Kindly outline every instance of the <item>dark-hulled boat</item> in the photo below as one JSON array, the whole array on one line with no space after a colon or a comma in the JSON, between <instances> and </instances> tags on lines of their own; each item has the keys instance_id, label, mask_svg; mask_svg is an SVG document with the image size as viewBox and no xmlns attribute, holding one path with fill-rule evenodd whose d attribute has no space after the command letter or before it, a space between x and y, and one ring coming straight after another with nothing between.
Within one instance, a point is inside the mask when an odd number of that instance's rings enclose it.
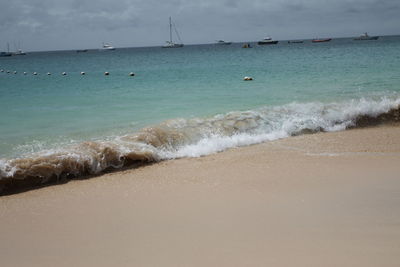
<instances>
[{"instance_id":1,"label":"dark-hulled boat","mask_svg":"<svg viewBox=\"0 0 400 267\"><path fill-rule=\"evenodd\" d=\"M358 37L353 40L378 40L379 36L369 36L367 32L365 32L365 33Z\"/></svg>"},{"instance_id":2,"label":"dark-hulled boat","mask_svg":"<svg viewBox=\"0 0 400 267\"><path fill-rule=\"evenodd\" d=\"M264 40L258 41L258 45L267 45L276 44L279 42L275 40L274 39L273 41L271 37L265 37L267 38L262 39Z\"/></svg>"},{"instance_id":3,"label":"dark-hulled boat","mask_svg":"<svg viewBox=\"0 0 400 267\"><path fill-rule=\"evenodd\" d=\"M12 53L8 52L0 52L0 57L5 57L12 56Z\"/></svg>"}]
</instances>

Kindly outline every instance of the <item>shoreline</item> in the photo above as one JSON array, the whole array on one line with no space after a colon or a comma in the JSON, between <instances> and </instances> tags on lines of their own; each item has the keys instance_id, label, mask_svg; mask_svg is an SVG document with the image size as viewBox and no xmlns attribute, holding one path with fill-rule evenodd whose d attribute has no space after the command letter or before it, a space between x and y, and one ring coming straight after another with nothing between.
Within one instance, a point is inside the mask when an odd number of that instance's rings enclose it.
<instances>
[{"instance_id":1,"label":"shoreline","mask_svg":"<svg viewBox=\"0 0 400 267\"><path fill-rule=\"evenodd\" d=\"M400 183L400 124L297 136L229 150L198 158L185 158L104 174L93 179L72 180L65 184L50 186L17 194L0 197L0 227L2 259L3 266L271 266L397 266L400 253L399 239L400 225L399 197Z\"/></svg>"},{"instance_id":2,"label":"shoreline","mask_svg":"<svg viewBox=\"0 0 400 267\"><path fill-rule=\"evenodd\" d=\"M391 124L400 122L400 98L393 99L382 97L377 99L361 99L334 104L309 103L303 104L291 103L282 106L235 112L212 116L208 118L180 119L167 120L157 125L146 127L136 132L122 136L116 136L108 140L97 140L79 142L68 146L34 152L11 159L0 159L0 195L12 194L47 185L63 183L73 179L83 179L100 175L107 172L156 163L165 160L208 155L235 147L239 147L294 136L319 132L332 132L341 130Z\"/></svg>"}]
</instances>

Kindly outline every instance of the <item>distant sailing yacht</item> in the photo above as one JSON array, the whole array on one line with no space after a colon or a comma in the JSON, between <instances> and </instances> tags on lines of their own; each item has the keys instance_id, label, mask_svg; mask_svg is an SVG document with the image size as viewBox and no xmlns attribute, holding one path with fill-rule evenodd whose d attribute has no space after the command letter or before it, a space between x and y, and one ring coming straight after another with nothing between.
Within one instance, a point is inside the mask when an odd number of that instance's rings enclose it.
<instances>
[{"instance_id":1,"label":"distant sailing yacht","mask_svg":"<svg viewBox=\"0 0 400 267\"><path fill-rule=\"evenodd\" d=\"M7 43L7 52L0 52L0 57L7 57L12 56L12 54L9 50L9 43Z\"/></svg>"},{"instance_id":2,"label":"distant sailing yacht","mask_svg":"<svg viewBox=\"0 0 400 267\"><path fill-rule=\"evenodd\" d=\"M170 18L169 16L169 20L170 36L170 40L165 42L167 43L163 46L161 47L166 48L179 48L185 46L183 45L177 30L176 29L175 25L172 24L171 16ZM174 43L172 39L172 28L173 26L178 39L181 43Z\"/></svg>"},{"instance_id":3,"label":"distant sailing yacht","mask_svg":"<svg viewBox=\"0 0 400 267\"><path fill-rule=\"evenodd\" d=\"M21 49L20 48L21 44L20 46L20 42L18 42L18 47L14 42L15 52L12 52L12 55L15 56L26 55L26 53Z\"/></svg>"},{"instance_id":4,"label":"distant sailing yacht","mask_svg":"<svg viewBox=\"0 0 400 267\"><path fill-rule=\"evenodd\" d=\"M26 55L26 53L20 49L17 49L16 52L15 52L12 54L18 56L21 55Z\"/></svg>"}]
</instances>

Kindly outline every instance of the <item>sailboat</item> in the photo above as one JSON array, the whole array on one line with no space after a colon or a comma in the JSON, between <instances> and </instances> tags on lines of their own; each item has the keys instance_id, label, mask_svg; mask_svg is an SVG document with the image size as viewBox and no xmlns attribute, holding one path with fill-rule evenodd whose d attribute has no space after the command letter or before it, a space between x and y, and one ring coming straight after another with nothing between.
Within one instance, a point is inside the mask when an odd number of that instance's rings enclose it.
<instances>
[{"instance_id":1,"label":"sailboat","mask_svg":"<svg viewBox=\"0 0 400 267\"><path fill-rule=\"evenodd\" d=\"M172 24L172 20L170 16L169 18L169 22L170 34L170 40L165 42L167 43L163 46L161 47L166 48L179 48L184 46L176 29L175 25ZM178 39L181 43L174 43L172 39L172 28L173 26Z\"/></svg>"},{"instance_id":2,"label":"sailboat","mask_svg":"<svg viewBox=\"0 0 400 267\"><path fill-rule=\"evenodd\" d=\"M12 54L13 53L9 52L9 43L7 43L7 52L0 52L0 57L5 57L12 56Z\"/></svg>"},{"instance_id":3,"label":"sailboat","mask_svg":"<svg viewBox=\"0 0 400 267\"><path fill-rule=\"evenodd\" d=\"M20 49L17 49L16 52L13 53L13 55L17 56L22 55L26 55L26 53Z\"/></svg>"},{"instance_id":4,"label":"sailboat","mask_svg":"<svg viewBox=\"0 0 400 267\"><path fill-rule=\"evenodd\" d=\"M14 42L15 52L11 53L14 55L12 56L26 55L26 53L21 49L20 48L20 44L18 41L18 47Z\"/></svg>"}]
</instances>

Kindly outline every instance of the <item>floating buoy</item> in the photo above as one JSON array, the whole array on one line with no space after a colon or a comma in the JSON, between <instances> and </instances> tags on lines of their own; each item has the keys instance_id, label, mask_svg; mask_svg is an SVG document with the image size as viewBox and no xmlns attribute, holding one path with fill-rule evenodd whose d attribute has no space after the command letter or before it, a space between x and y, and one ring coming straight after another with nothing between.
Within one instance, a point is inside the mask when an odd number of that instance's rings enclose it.
<instances>
[{"instance_id":1,"label":"floating buoy","mask_svg":"<svg viewBox=\"0 0 400 267\"><path fill-rule=\"evenodd\" d=\"M10 71L8 70L5 72L10 73Z\"/></svg>"},{"instance_id":2,"label":"floating buoy","mask_svg":"<svg viewBox=\"0 0 400 267\"><path fill-rule=\"evenodd\" d=\"M85 75L85 72L82 72L79 74L84 75Z\"/></svg>"},{"instance_id":3,"label":"floating buoy","mask_svg":"<svg viewBox=\"0 0 400 267\"><path fill-rule=\"evenodd\" d=\"M38 73L37 72L33 72L33 75L37 75Z\"/></svg>"},{"instance_id":4,"label":"floating buoy","mask_svg":"<svg viewBox=\"0 0 400 267\"><path fill-rule=\"evenodd\" d=\"M49 73L48 71L47 75L51 75L50 71Z\"/></svg>"},{"instance_id":5,"label":"floating buoy","mask_svg":"<svg viewBox=\"0 0 400 267\"><path fill-rule=\"evenodd\" d=\"M63 77L64 76L68 74L66 72L62 72Z\"/></svg>"},{"instance_id":6,"label":"floating buoy","mask_svg":"<svg viewBox=\"0 0 400 267\"><path fill-rule=\"evenodd\" d=\"M27 75L27 72L23 72L24 75Z\"/></svg>"},{"instance_id":7,"label":"floating buoy","mask_svg":"<svg viewBox=\"0 0 400 267\"><path fill-rule=\"evenodd\" d=\"M105 72L104 75L108 76L109 74L109 72Z\"/></svg>"},{"instance_id":8,"label":"floating buoy","mask_svg":"<svg viewBox=\"0 0 400 267\"><path fill-rule=\"evenodd\" d=\"M135 76L135 73L131 72L130 71L129 76Z\"/></svg>"},{"instance_id":9,"label":"floating buoy","mask_svg":"<svg viewBox=\"0 0 400 267\"><path fill-rule=\"evenodd\" d=\"M3 68L2 70L1 68L0 72L4 72Z\"/></svg>"},{"instance_id":10,"label":"floating buoy","mask_svg":"<svg viewBox=\"0 0 400 267\"><path fill-rule=\"evenodd\" d=\"M251 77L246 76L242 79L245 81L251 81L254 79Z\"/></svg>"},{"instance_id":11,"label":"floating buoy","mask_svg":"<svg viewBox=\"0 0 400 267\"><path fill-rule=\"evenodd\" d=\"M17 74L17 71L12 72L15 74Z\"/></svg>"}]
</instances>

